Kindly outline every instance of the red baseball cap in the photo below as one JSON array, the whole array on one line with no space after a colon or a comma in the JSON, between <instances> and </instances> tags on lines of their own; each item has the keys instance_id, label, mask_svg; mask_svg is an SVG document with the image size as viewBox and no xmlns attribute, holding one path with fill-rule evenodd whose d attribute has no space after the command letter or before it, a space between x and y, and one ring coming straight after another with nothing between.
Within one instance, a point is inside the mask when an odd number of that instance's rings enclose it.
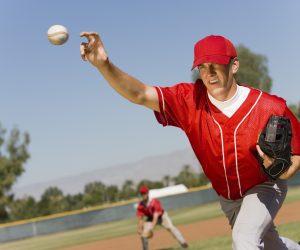
<instances>
[{"instance_id":1,"label":"red baseball cap","mask_svg":"<svg viewBox=\"0 0 300 250\"><path fill-rule=\"evenodd\" d=\"M149 192L149 188L145 185L143 185L139 188L139 192L142 193L148 193Z\"/></svg>"},{"instance_id":2,"label":"red baseball cap","mask_svg":"<svg viewBox=\"0 0 300 250\"><path fill-rule=\"evenodd\" d=\"M220 36L210 35L199 41L195 44L194 49L194 61L193 65L192 70L199 65L203 63L208 63L208 62L220 64L228 64L231 58L233 58L237 56L236 50L234 46L229 40L222 36Z\"/></svg>"}]
</instances>

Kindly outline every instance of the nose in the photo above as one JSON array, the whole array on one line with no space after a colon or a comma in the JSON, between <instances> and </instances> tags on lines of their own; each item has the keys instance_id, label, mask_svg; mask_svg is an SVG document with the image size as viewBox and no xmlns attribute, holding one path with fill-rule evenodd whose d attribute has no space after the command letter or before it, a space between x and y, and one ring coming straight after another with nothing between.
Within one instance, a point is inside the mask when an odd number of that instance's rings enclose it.
<instances>
[{"instance_id":1,"label":"nose","mask_svg":"<svg viewBox=\"0 0 300 250\"><path fill-rule=\"evenodd\" d=\"M214 75L216 72L213 64L211 63L210 65L209 63L208 72L210 75Z\"/></svg>"}]
</instances>

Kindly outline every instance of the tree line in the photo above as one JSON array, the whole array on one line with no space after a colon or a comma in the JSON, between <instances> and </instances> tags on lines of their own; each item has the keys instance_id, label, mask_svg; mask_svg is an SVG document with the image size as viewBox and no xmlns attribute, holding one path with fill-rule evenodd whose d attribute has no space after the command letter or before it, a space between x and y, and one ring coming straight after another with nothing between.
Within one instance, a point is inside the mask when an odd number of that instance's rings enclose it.
<instances>
[{"instance_id":1,"label":"tree line","mask_svg":"<svg viewBox=\"0 0 300 250\"><path fill-rule=\"evenodd\" d=\"M166 175L159 181L151 181L146 179L142 180L136 184L131 180L127 180L119 187L116 185L106 185L100 181L91 182L85 185L83 192L73 195L69 194L65 195L58 187L50 187L45 190L38 201L30 196L17 199L12 198L10 202L7 205L7 212L5 217L0 218L1 222L8 222L42 216L50 215L62 212L92 207L100 205L109 204L120 201L123 201L138 197L138 191L140 186L146 184L151 189L167 187L171 185L182 184L186 185L188 188L195 187L207 184L208 180L203 173L196 173L189 165L185 165L177 176L173 177Z\"/></svg>"}]
</instances>

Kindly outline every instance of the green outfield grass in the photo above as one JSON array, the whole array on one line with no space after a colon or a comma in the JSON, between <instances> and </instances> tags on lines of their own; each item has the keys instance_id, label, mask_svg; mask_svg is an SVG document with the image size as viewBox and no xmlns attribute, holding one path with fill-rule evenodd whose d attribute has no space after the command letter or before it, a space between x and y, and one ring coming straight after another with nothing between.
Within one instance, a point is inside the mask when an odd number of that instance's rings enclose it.
<instances>
[{"instance_id":1,"label":"green outfield grass","mask_svg":"<svg viewBox=\"0 0 300 250\"><path fill-rule=\"evenodd\" d=\"M208 250L206 249L213 250L230 250L232 249L231 244L232 244L230 236L225 236L221 237L211 238L203 241L193 242L190 245L189 250ZM298 223L291 223L278 226L278 230L280 234L281 235L287 237L296 241L300 240L300 222L296 222ZM170 248L167 250L181 250L181 248L177 248L173 247L175 248Z\"/></svg>"},{"instance_id":2,"label":"green outfield grass","mask_svg":"<svg viewBox=\"0 0 300 250\"><path fill-rule=\"evenodd\" d=\"M296 187L291 187L289 188L287 196L285 200L286 203L295 201L299 201L300 199L300 187L298 186Z\"/></svg>"},{"instance_id":3,"label":"green outfield grass","mask_svg":"<svg viewBox=\"0 0 300 250\"><path fill-rule=\"evenodd\" d=\"M114 222L106 223L86 228L80 229L44 236L40 236L23 240L2 244L0 246L0 250L50 250L59 249L64 247L73 246L96 241L122 236L128 235L136 233L136 220L135 218ZM205 205L169 211L169 214L175 225L186 224L218 217L223 215L218 202L216 202ZM190 249L207 249L214 250L221 246L223 250L230 249L231 241L230 237L217 237L217 238L199 242L193 242ZM290 238L300 240L300 223L290 223L292 224L282 225L279 228L281 234L290 237ZM300 187L296 188L290 188L286 201L287 202L300 201ZM178 248L170 248L170 250L174 249Z\"/></svg>"},{"instance_id":4,"label":"green outfield grass","mask_svg":"<svg viewBox=\"0 0 300 250\"><path fill-rule=\"evenodd\" d=\"M115 222L105 223L91 227L54 234L26 239L0 245L0 250L50 250L92 242L136 233L137 228L136 223L136 219L134 218ZM222 215L218 201L200 206L169 211L169 213L175 225L185 224L217 217Z\"/></svg>"}]
</instances>

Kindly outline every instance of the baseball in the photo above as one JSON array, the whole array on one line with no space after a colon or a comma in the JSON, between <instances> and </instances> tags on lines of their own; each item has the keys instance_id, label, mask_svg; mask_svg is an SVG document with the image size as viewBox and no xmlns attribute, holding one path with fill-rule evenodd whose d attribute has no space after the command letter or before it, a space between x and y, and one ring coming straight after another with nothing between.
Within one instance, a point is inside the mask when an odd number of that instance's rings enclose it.
<instances>
[{"instance_id":1,"label":"baseball","mask_svg":"<svg viewBox=\"0 0 300 250\"><path fill-rule=\"evenodd\" d=\"M48 39L51 44L56 45L61 45L65 43L68 40L69 36L68 32L66 28L67 27L65 27L61 25L54 25L49 28L47 33L48 35Z\"/></svg>"}]
</instances>

